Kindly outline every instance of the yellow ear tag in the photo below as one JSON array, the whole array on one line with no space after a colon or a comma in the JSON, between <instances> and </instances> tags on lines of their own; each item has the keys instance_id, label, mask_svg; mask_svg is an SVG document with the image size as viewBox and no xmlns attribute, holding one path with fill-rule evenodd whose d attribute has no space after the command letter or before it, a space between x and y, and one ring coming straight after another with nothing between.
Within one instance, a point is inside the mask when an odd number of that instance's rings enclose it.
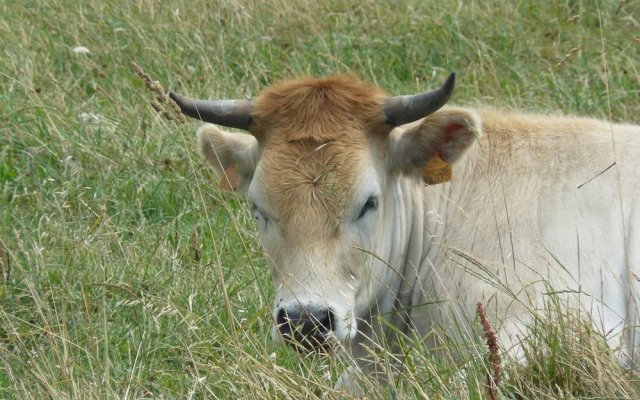
<instances>
[{"instance_id":1,"label":"yellow ear tag","mask_svg":"<svg viewBox=\"0 0 640 400\"><path fill-rule=\"evenodd\" d=\"M224 174L221 178L219 185L222 191L236 191L238 187L239 181L239 174L237 173L235 164L233 164L224 170Z\"/></svg>"},{"instance_id":2,"label":"yellow ear tag","mask_svg":"<svg viewBox=\"0 0 640 400\"><path fill-rule=\"evenodd\" d=\"M423 168L421 172L421 176L424 183L429 185L433 185L446 182L452 180L452 170L450 165L444 161L442 159L437 153L434 153Z\"/></svg>"}]
</instances>

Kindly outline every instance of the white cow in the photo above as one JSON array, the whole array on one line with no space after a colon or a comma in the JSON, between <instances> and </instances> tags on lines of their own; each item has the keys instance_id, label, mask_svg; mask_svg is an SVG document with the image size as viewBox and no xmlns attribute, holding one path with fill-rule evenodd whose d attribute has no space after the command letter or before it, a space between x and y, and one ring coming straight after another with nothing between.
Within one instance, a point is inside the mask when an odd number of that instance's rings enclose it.
<instances>
[{"instance_id":1,"label":"white cow","mask_svg":"<svg viewBox=\"0 0 640 400\"><path fill-rule=\"evenodd\" d=\"M595 328L604 333L624 366L631 366L639 355L638 303L640 269L640 127L584 118L530 115L452 107L440 109L453 91L453 73L443 87L433 92L412 96L392 97L349 76L289 81L268 88L254 101L192 101L170 94L187 115L217 124L249 130L251 135L225 132L212 125L204 125L198 133L201 152L223 177L223 186L248 193L262 244L271 262L275 292L273 338L307 349L327 347L336 339L348 345L361 367L367 368L364 346L389 337L389 323L404 333L432 334L428 342L434 347L440 334L464 336L465 324L472 320L477 302L484 302L502 345L516 355L533 308L544 308L549 292L556 292L565 307L586 310ZM451 165L453 180L434 185L427 167L440 157L444 171ZM337 384L352 387L346 374Z\"/></svg>"}]
</instances>

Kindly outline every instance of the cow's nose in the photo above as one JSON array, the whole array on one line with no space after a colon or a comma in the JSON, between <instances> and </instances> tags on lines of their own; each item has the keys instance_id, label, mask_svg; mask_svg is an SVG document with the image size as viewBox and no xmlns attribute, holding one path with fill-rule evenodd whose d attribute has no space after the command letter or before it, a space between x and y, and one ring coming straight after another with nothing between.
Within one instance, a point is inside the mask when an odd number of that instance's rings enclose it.
<instances>
[{"instance_id":1,"label":"cow's nose","mask_svg":"<svg viewBox=\"0 0 640 400\"><path fill-rule=\"evenodd\" d=\"M276 322L280 333L285 341L295 347L301 346L307 350L324 348L328 343L328 336L335 326L334 313L328 308L313 306L304 306L300 305L286 308L280 308L277 313Z\"/></svg>"}]
</instances>

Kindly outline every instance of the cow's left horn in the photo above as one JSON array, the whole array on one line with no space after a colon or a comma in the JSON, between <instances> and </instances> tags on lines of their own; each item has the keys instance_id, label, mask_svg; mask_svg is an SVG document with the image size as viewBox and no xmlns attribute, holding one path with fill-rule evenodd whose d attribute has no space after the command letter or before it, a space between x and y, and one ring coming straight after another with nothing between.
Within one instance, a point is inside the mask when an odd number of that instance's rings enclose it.
<instances>
[{"instance_id":1,"label":"cow's left horn","mask_svg":"<svg viewBox=\"0 0 640 400\"><path fill-rule=\"evenodd\" d=\"M248 100L194 100L186 99L171 91L169 95L178 105L183 113L192 118L224 126L248 130L252 122L251 112L252 108L252 102Z\"/></svg>"},{"instance_id":2,"label":"cow's left horn","mask_svg":"<svg viewBox=\"0 0 640 400\"><path fill-rule=\"evenodd\" d=\"M384 100L383 109L387 124L393 126L397 126L415 121L431 114L446 104L454 89L455 85L455 73L451 73L445 82L440 88L433 91L414 95L398 96L388 98Z\"/></svg>"}]
</instances>

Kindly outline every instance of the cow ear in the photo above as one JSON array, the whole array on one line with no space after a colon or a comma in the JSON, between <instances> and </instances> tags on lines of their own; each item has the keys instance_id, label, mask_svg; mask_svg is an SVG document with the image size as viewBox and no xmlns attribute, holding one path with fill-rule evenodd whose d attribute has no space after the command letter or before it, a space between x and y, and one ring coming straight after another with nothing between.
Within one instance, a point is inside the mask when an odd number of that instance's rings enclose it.
<instances>
[{"instance_id":1,"label":"cow ear","mask_svg":"<svg viewBox=\"0 0 640 400\"><path fill-rule=\"evenodd\" d=\"M391 144L388 159L388 165L391 171L408 174L419 174L426 183L431 184L443 182L451 179L451 164L455 163L473 143L479 139L481 132L481 126L480 117L474 111L456 108L448 108L436 112L422 120L407 126L405 130L391 137Z\"/></svg>"},{"instance_id":2,"label":"cow ear","mask_svg":"<svg viewBox=\"0 0 640 400\"><path fill-rule=\"evenodd\" d=\"M213 125L207 124L200 128L197 133L200 151L205 158L213 167L220 179L220 188L225 191L235 191L246 194L259 158L258 143L255 137L248 134L222 131Z\"/></svg>"}]
</instances>

